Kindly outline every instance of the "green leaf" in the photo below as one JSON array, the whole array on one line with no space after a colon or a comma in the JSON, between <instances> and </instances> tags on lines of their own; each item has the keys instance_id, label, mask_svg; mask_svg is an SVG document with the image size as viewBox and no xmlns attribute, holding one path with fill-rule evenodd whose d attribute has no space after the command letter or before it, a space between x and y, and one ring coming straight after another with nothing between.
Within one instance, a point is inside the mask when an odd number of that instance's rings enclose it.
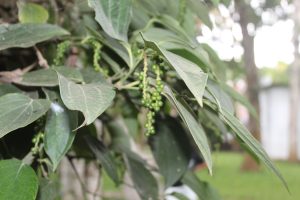
<instances>
[{"instance_id":1,"label":"green leaf","mask_svg":"<svg viewBox=\"0 0 300 200\"><path fill-rule=\"evenodd\" d=\"M159 199L158 196L158 186L156 181L154 177L150 171L144 166L144 164L135 159L133 159L129 157L125 157L127 162L126 163L128 170L134 184L135 188L142 200Z\"/></svg>"},{"instance_id":2,"label":"green leaf","mask_svg":"<svg viewBox=\"0 0 300 200\"><path fill-rule=\"evenodd\" d=\"M132 6L132 1L130 0L124 0L120 1L116 0L89 0L89 3L90 7L94 9L96 14L95 18L96 20L101 26L105 32L113 38L123 41L127 42L128 38L127 37L127 33L131 19L132 11L131 12Z\"/></svg>"},{"instance_id":3,"label":"green leaf","mask_svg":"<svg viewBox=\"0 0 300 200\"><path fill-rule=\"evenodd\" d=\"M51 160L53 164L53 172L56 168L63 157L65 155L72 145L76 132L72 131L78 126L77 112L67 110L64 106L59 103L52 103L50 111L48 114L46 123L45 128L45 141L44 139L45 150L47 154Z\"/></svg>"},{"instance_id":4,"label":"green leaf","mask_svg":"<svg viewBox=\"0 0 300 200\"><path fill-rule=\"evenodd\" d=\"M210 10L206 3L204 1L194 0L188 0L188 7L199 17L202 22L210 28L212 29L213 25L210 19L209 14L209 10Z\"/></svg>"},{"instance_id":5,"label":"green leaf","mask_svg":"<svg viewBox=\"0 0 300 200\"><path fill-rule=\"evenodd\" d=\"M156 134L151 138L152 142L151 141L152 150L155 160L159 167L159 171L163 176L165 180L165 188L172 186L175 182L179 180L186 171L188 167L189 159L183 149L181 144L182 140L181 141L180 135L185 134L183 129L178 125L177 125L176 121L168 121L172 119L167 119L165 120L160 120L156 123L157 127Z\"/></svg>"},{"instance_id":6,"label":"green leaf","mask_svg":"<svg viewBox=\"0 0 300 200\"><path fill-rule=\"evenodd\" d=\"M13 85L11 84L0 84L0 97L6 94L11 93L21 93L22 91Z\"/></svg>"},{"instance_id":7,"label":"green leaf","mask_svg":"<svg viewBox=\"0 0 300 200\"><path fill-rule=\"evenodd\" d=\"M0 97L0 139L8 133L19 128L24 127L33 122L39 118L46 113L50 106L50 101L43 99L32 99L25 95L18 93L11 93Z\"/></svg>"},{"instance_id":8,"label":"green leaf","mask_svg":"<svg viewBox=\"0 0 300 200\"><path fill-rule=\"evenodd\" d=\"M219 110L219 113L220 117L234 132L248 147L271 171L281 180L284 186L288 189L287 183L286 182L281 174L273 164L267 154L264 150L259 143L246 128L245 126L241 124L241 122L225 109ZM207 105L213 109L216 110L215 106L211 103L210 102L206 102Z\"/></svg>"},{"instance_id":9,"label":"green leaf","mask_svg":"<svg viewBox=\"0 0 300 200\"><path fill-rule=\"evenodd\" d=\"M47 178L41 178L39 185L40 185L38 196L37 200L59 200L60 198L60 187L61 189L59 182L58 175L52 175L51 177L46 179Z\"/></svg>"},{"instance_id":10,"label":"green leaf","mask_svg":"<svg viewBox=\"0 0 300 200\"><path fill-rule=\"evenodd\" d=\"M69 34L67 31L62 28L55 25L47 24L13 24L11 25L0 25L0 50L3 50L9 48L16 47L25 48L33 46L36 44L50 39L56 37L67 35Z\"/></svg>"},{"instance_id":11,"label":"green leaf","mask_svg":"<svg viewBox=\"0 0 300 200\"><path fill-rule=\"evenodd\" d=\"M37 195L38 187L38 180L36 175L33 169L29 166L23 163L20 160L13 159L9 160L4 160L0 161L0 189L1 187L0 194L0 199L5 200L18 200L22 199L31 200L35 200Z\"/></svg>"},{"instance_id":12,"label":"green leaf","mask_svg":"<svg viewBox=\"0 0 300 200\"><path fill-rule=\"evenodd\" d=\"M221 198L218 193L209 183L205 182L199 180L195 174L191 172L187 172L183 178L182 180L184 184L185 184L188 186L198 195L199 199L200 200L221 200Z\"/></svg>"},{"instance_id":13,"label":"green leaf","mask_svg":"<svg viewBox=\"0 0 300 200\"><path fill-rule=\"evenodd\" d=\"M48 11L42 6L34 3L32 3L18 2L18 13L19 21L22 23L46 23L49 17Z\"/></svg>"},{"instance_id":14,"label":"green leaf","mask_svg":"<svg viewBox=\"0 0 300 200\"><path fill-rule=\"evenodd\" d=\"M176 99L173 93L169 87L165 86L164 90L164 94L176 109L177 111L188 128L192 136L202 155L206 163L209 170L210 174L212 174L212 162L211 153L207 138L204 131L202 126L198 123L191 113L178 101Z\"/></svg>"},{"instance_id":15,"label":"green leaf","mask_svg":"<svg viewBox=\"0 0 300 200\"><path fill-rule=\"evenodd\" d=\"M102 166L105 170L109 176L115 183L117 186L120 182L117 170L117 166L114 160L113 155L110 153L109 149L106 148L102 142L91 136L87 135L84 137L89 147L96 157L100 162Z\"/></svg>"},{"instance_id":16,"label":"green leaf","mask_svg":"<svg viewBox=\"0 0 300 200\"><path fill-rule=\"evenodd\" d=\"M176 71L185 83L190 91L194 95L200 106L202 106L202 100L205 89L206 84L208 77L208 75L201 70L197 65L193 63L188 60L162 48L154 42L149 41L144 38L145 43L148 47L153 49L157 51L163 55L169 63Z\"/></svg>"},{"instance_id":17,"label":"green leaf","mask_svg":"<svg viewBox=\"0 0 300 200\"><path fill-rule=\"evenodd\" d=\"M111 105L113 100L115 96L115 92L112 86L106 83L94 83L86 84L80 85L82 84L77 84L65 78L65 77L58 73L59 85L61 97L64 103L68 109L73 110L77 110L82 112L85 118L83 125L87 124L88 125L94 122L95 119L99 116Z\"/></svg>"},{"instance_id":18,"label":"green leaf","mask_svg":"<svg viewBox=\"0 0 300 200\"><path fill-rule=\"evenodd\" d=\"M57 86L58 84L58 79L57 72L70 79L71 80L78 82L83 82L83 78L80 72L80 71L77 70L73 68L63 67L55 67L57 68L47 69L42 69L26 73L21 77L21 79L15 82L17 84L27 86L51 87Z\"/></svg>"}]
</instances>

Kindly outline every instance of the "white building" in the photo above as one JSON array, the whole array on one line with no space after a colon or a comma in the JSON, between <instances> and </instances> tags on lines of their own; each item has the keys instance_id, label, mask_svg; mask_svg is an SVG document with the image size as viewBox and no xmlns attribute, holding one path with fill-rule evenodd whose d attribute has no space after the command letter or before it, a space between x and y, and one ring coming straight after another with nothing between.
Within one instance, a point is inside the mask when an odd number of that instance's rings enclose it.
<instances>
[{"instance_id":1,"label":"white building","mask_svg":"<svg viewBox=\"0 0 300 200\"><path fill-rule=\"evenodd\" d=\"M272 86L261 89L259 97L260 99L260 113L261 135L261 141L263 146L271 158L276 159L284 160L288 158L289 152L289 127L290 109L289 105L290 101L289 92L289 88L286 86ZM298 129L298 157L300 161L300 120L299 118ZM300 117L300 109L298 112Z\"/></svg>"}]
</instances>

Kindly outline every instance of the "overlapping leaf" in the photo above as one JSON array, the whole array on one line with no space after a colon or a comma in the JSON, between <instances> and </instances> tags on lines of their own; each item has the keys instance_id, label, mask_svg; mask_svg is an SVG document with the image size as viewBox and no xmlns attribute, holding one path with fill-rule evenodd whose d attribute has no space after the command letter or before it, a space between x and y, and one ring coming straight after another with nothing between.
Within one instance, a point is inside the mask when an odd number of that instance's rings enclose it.
<instances>
[{"instance_id":1,"label":"overlapping leaf","mask_svg":"<svg viewBox=\"0 0 300 200\"><path fill-rule=\"evenodd\" d=\"M18 79L15 83L20 85L29 86L51 87L57 86L58 82L57 71L64 76L70 79L71 80L78 82L83 82L83 78L81 74L78 70L72 68L64 67L56 67L58 68L48 69L42 69L30 72L23 75L19 81Z\"/></svg>"},{"instance_id":2,"label":"overlapping leaf","mask_svg":"<svg viewBox=\"0 0 300 200\"><path fill-rule=\"evenodd\" d=\"M127 35L128 28L131 20L131 15L132 1L130 0L124 0L120 1L112 0L89 0L89 3L91 7L95 10L96 15L95 20L100 24L104 31L108 34L113 38L123 41L127 41L128 40Z\"/></svg>"},{"instance_id":3,"label":"overlapping leaf","mask_svg":"<svg viewBox=\"0 0 300 200\"><path fill-rule=\"evenodd\" d=\"M0 161L0 198L2 200L18 200L22 199L31 200L35 200L37 195L38 187L38 179L33 169L29 166L16 159L12 159L10 160L4 160Z\"/></svg>"},{"instance_id":4,"label":"overlapping leaf","mask_svg":"<svg viewBox=\"0 0 300 200\"><path fill-rule=\"evenodd\" d=\"M81 84L77 84L69 80L60 74L58 74L60 93L62 100L68 109L73 110L81 111L85 118L84 124L89 125L99 116L110 106L115 96L115 92L112 86L105 83L97 82L99 83Z\"/></svg>"},{"instance_id":5,"label":"overlapping leaf","mask_svg":"<svg viewBox=\"0 0 300 200\"><path fill-rule=\"evenodd\" d=\"M208 140L202 127L196 120L190 112L178 101L176 99L173 93L169 87L165 85L164 92L164 93L168 99L173 105L176 109L180 115L182 119L187 126L192 136L202 155L206 163L210 173L212 174L212 161L210 148L208 142Z\"/></svg>"},{"instance_id":6,"label":"overlapping leaf","mask_svg":"<svg viewBox=\"0 0 300 200\"><path fill-rule=\"evenodd\" d=\"M69 34L67 31L62 28L55 25L47 24L33 24L27 23L29 24L20 24L4 25L0 25L0 50L3 50L9 48L16 47L25 48L30 47L36 44L37 43L45 41L55 37L67 35Z\"/></svg>"},{"instance_id":7,"label":"overlapping leaf","mask_svg":"<svg viewBox=\"0 0 300 200\"><path fill-rule=\"evenodd\" d=\"M48 115L45 127L45 137L44 142L45 146L45 150L47 154L51 160L53 164L53 169L54 171L65 154L70 148L73 142L76 132L72 131L77 128L77 112L68 110L62 105L58 103L52 103L50 111Z\"/></svg>"},{"instance_id":8,"label":"overlapping leaf","mask_svg":"<svg viewBox=\"0 0 300 200\"><path fill-rule=\"evenodd\" d=\"M176 71L185 83L200 105L201 106L203 105L202 100L205 89L206 84L208 77L209 76L205 73L195 64L186 59L175 54L162 48L154 42L148 41L148 40L144 38L146 46L147 46L157 51L163 55L170 64Z\"/></svg>"},{"instance_id":9,"label":"overlapping leaf","mask_svg":"<svg viewBox=\"0 0 300 200\"><path fill-rule=\"evenodd\" d=\"M0 139L8 133L19 128L24 127L33 122L39 118L46 113L50 106L50 101L43 99L32 99L27 96L20 93L11 93L0 97Z\"/></svg>"}]
</instances>

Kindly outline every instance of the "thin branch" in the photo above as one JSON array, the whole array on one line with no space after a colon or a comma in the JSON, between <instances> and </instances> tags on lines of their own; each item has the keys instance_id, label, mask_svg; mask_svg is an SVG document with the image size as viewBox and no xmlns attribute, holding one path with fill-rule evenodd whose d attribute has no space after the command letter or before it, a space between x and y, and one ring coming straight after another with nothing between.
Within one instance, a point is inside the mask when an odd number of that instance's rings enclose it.
<instances>
[{"instance_id":1,"label":"thin branch","mask_svg":"<svg viewBox=\"0 0 300 200\"><path fill-rule=\"evenodd\" d=\"M40 50L35 46L34 45L34 49L36 53L38 60L38 62L40 66L45 68L48 69L49 67L47 60L44 58Z\"/></svg>"}]
</instances>

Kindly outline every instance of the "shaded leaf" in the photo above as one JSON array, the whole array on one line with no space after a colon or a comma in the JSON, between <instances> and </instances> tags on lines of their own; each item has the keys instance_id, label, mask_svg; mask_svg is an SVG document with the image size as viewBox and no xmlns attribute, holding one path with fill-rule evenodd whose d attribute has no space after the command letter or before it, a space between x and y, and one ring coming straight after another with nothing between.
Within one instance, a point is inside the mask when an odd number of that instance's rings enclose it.
<instances>
[{"instance_id":1,"label":"shaded leaf","mask_svg":"<svg viewBox=\"0 0 300 200\"><path fill-rule=\"evenodd\" d=\"M25 48L33 46L37 43L45 41L55 37L67 35L69 34L67 31L62 28L55 25L47 24L13 24L11 25L0 25L0 50L3 50L9 48L16 47Z\"/></svg>"},{"instance_id":2,"label":"shaded leaf","mask_svg":"<svg viewBox=\"0 0 300 200\"><path fill-rule=\"evenodd\" d=\"M63 67L58 67L60 68L46 69L42 69L26 73L21 77L21 79L14 83L21 85L28 86L53 87L58 85L58 81L57 72L70 79L77 82L83 82L83 78L80 72L77 70L73 68Z\"/></svg>"},{"instance_id":3,"label":"shaded leaf","mask_svg":"<svg viewBox=\"0 0 300 200\"><path fill-rule=\"evenodd\" d=\"M124 0L120 1L112 0L89 0L89 4L95 11L96 15L95 19L101 26L105 32L113 38L124 41L127 41L127 34L128 28L131 20L132 10L131 12L132 5L132 1L130 0Z\"/></svg>"},{"instance_id":4,"label":"shaded leaf","mask_svg":"<svg viewBox=\"0 0 300 200\"><path fill-rule=\"evenodd\" d=\"M0 161L0 189L1 187L0 194L0 199L5 200L18 200L22 199L31 200L35 200L37 195L38 187L38 179L33 169L29 166L23 163L20 160L12 159L10 160L4 160Z\"/></svg>"},{"instance_id":5,"label":"shaded leaf","mask_svg":"<svg viewBox=\"0 0 300 200\"><path fill-rule=\"evenodd\" d=\"M115 183L117 185L120 183L119 176L118 177L117 167L112 154L110 153L109 149L106 148L103 143L95 138L94 138L91 136L87 135L84 137L89 147L96 157L100 162L102 166L105 170L109 176Z\"/></svg>"},{"instance_id":6,"label":"shaded leaf","mask_svg":"<svg viewBox=\"0 0 300 200\"><path fill-rule=\"evenodd\" d=\"M49 17L48 11L42 6L34 3L29 3L21 2L22 1L18 2L18 17L20 22L23 23L46 23Z\"/></svg>"},{"instance_id":7,"label":"shaded leaf","mask_svg":"<svg viewBox=\"0 0 300 200\"><path fill-rule=\"evenodd\" d=\"M77 112L67 110L64 106L59 103L52 103L50 111L48 114L46 123L45 128L45 138L44 140L45 150L47 154L51 160L53 164L53 172L56 168L63 157L65 155L72 145L76 132L72 131L78 126Z\"/></svg>"},{"instance_id":8,"label":"shaded leaf","mask_svg":"<svg viewBox=\"0 0 300 200\"><path fill-rule=\"evenodd\" d=\"M158 164L160 174L162 174L165 180L165 188L172 186L175 182L179 180L186 171L188 167L189 159L184 151L180 143L185 141L180 140L179 135L185 135L184 130L178 125L177 125L176 121L168 121L172 119L165 120L160 120L156 123L157 127L156 133L152 138L151 136L152 151L157 164Z\"/></svg>"},{"instance_id":9,"label":"shaded leaf","mask_svg":"<svg viewBox=\"0 0 300 200\"><path fill-rule=\"evenodd\" d=\"M11 84L0 84L0 96L2 96L9 93L21 93L22 91L13 85Z\"/></svg>"},{"instance_id":10,"label":"shaded leaf","mask_svg":"<svg viewBox=\"0 0 300 200\"><path fill-rule=\"evenodd\" d=\"M221 198L218 193L209 183L199 180L196 175L191 172L187 172L184 176L182 180L182 182L190 187L198 196L199 200L221 200Z\"/></svg>"},{"instance_id":11,"label":"shaded leaf","mask_svg":"<svg viewBox=\"0 0 300 200\"><path fill-rule=\"evenodd\" d=\"M128 170L134 184L135 188L142 200L159 199L158 196L158 186L156 181L154 177L150 171L144 166L144 164L136 160L129 157L126 157L127 162L126 162Z\"/></svg>"},{"instance_id":12,"label":"shaded leaf","mask_svg":"<svg viewBox=\"0 0 300 200\"><path fill-rule=\"evenodd\" d=\"M39 118L46 113L50 106L50 101L43 99L32 99L25 95L18 93L11 93L0 97L0 139L8 133L19 128L24 127L33 122Z\"/></svg>"},{"instance_id":13,"label":"shaded leaf","mask_svg":"<svg viewBox=\"0 0 300 200\"><path fill-rule=\"evenodd\" d=\"M210 174L212 174L212 161L210 149L208 142L208 140L206 136L202 126L198 123L191 113L178 101L176 99L173 93L169 87L165 86L164 90L164 94L176 109L177 111L188 128L192 136L202 155L206 163L209 170Z\"/></svg>"},{"instance_id":14,"label":"shaded leaf","mask_svg":"<svg viewBox=\"0 0 300 200\"><path fill-rule=\"evenodd\" d=\"M202 100L205 89L206 84L208 77L208 75L201 70L197 65L193 63L188 60L162 48L154 42L148 41L146 38L145 41L146 46L155 50L162 54L173 68L175 69L178 74L183 80L193 95L194 95L200 106L202 106Z\"/></svg>"},{"instance_id":15,"label":"shaded leaf","mask_svg":"<svg viewBox=\"0 0 300 200\"><path fill-rule=\"evenodd\" d=\"M39 185L40 185L38 196L37 200L58 200L60 196L60 187L59 180L57 176L55 176L47 179L45 178L41 178Z\"/></svg>"},{"instance_id":16,"label":"shaded leaf","mask_svg":"<svg viewBox=\"0 0 300 200\"><path fill-rule=\"evenodd\" d=\"M105 83L93 83L81 85L82 84L77 84L65 78L65 77L58 73L59 85L61 97L64 103L68 109L73 110L77 110L82 112L85 118L84 124L89 125L99 116L111 105L113 100L115 96L115 92L112 86Z\"/></svg>"}]
</instances>

